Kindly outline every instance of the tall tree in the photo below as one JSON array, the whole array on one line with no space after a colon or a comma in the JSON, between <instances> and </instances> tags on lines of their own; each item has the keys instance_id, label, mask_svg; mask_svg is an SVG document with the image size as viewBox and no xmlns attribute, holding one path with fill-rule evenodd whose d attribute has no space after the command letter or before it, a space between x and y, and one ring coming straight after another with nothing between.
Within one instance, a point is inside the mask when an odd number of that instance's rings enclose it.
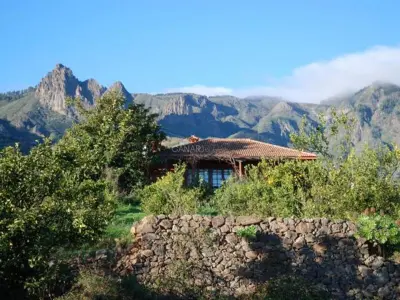
<instances>
[{"instance_id":1,"label":"tall tree","mask_svg":"<svg viewBox=\"0 0 400 300\"><path fill-rule=\"evenodd\" d=\"M161 145L161 142L165 139L165 135L156 121L157 114L150 114L149 110L142 105L132 104L126 107L124 96L118 92L109 92L98 100L95 107L91 109L86 109L81 101L70 99L70 103L74 105L83 121L67 131L64 137L60 140L59 145L68 151L64 154L70 157L78 165L91 165L87 173L82 175L91 178L98 178L102 176L114 176L119 189L128 192L136 185L142 185L148 181L148 175L149 167Z\"/></svg>"}]
</instances>

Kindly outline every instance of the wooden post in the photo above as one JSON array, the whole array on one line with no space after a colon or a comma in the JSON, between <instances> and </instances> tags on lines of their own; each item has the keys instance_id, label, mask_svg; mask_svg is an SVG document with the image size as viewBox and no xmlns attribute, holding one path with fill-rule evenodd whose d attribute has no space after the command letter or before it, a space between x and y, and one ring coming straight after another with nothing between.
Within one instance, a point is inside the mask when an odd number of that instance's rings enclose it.
<instances>
[{"instance_id":1,"label":"wooden post","mask_svg":"<svg viewBox=\"0 0 400 300\"><path fill-rule=\"evenodd\" d=\"M195 179L196 173L196 161L194 159L190 162L191 166L191 170L192 180L191 184L193 184Z\"/></svg>"},{"instance_id":2,"label":"wooden post","mask_svg":"<svg viewBox=\"0 0 400 300\"><path fill-rule=\"evenodd\" d=\"M242 162L241 160L238 160L239 166L238 165L239 171L239 178L242 178L243 175Z\"/></svg>"}]
</instances>

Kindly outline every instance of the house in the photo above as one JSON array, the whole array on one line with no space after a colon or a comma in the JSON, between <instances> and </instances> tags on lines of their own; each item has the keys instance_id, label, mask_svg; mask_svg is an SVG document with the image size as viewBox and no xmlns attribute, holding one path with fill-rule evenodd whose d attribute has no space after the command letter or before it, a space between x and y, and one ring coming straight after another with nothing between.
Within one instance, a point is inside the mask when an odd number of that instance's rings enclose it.
<instances>
[{"instance_id":1,"label":"house","mask_svg":"<svg viewBox=\"0 0 400 300\"><path fill-rule=\"evenodd\" d=\"M258 164L263 158L280 160L287 159L313 160L317 158L315 154L302 151L245 138L211 138L202 140L192 135L189 139L189 143L173 147L160 152L159 156L160 162L156 169L153 170L153 179L157 178L165 172L173 170L173 165L179 162L185 162L188 166L186 173L186 181L189 185L195 177L199 176L213 188L217 188L221 186L222 182L227 179L235 173L241 178L245 173L245 166L251 164Z\"/></svg>"}]
</instances>

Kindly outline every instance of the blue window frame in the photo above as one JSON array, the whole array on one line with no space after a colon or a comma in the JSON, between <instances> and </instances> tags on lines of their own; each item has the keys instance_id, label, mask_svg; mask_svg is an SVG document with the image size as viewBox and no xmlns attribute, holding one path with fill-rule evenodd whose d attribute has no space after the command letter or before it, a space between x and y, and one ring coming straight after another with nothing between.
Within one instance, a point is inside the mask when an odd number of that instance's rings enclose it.
<instances>
[{"instance_id":1,"label":"blue window frame","mask_svg":"<svg viewBox=\"0 0 400 300\"><path fill-rule=\"evenodd\" d=\"M230 169L198 169L196 170L198 178L204 182L208 183L213 188L219 188L225 180L232 176L234 170ZM188 186L192 184L194 179L193 177L192 170L188 168L186 177Z\"/></svg>"}]
</instances>

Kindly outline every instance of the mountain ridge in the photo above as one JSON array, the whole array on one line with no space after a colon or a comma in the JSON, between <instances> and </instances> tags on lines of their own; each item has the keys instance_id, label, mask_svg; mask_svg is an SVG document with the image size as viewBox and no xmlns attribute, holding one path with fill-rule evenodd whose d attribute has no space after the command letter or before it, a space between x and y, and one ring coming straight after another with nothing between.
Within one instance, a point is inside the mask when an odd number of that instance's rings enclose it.
<instances>
[{"instance_id":1,"label":"mountain ridge","mask_svg":"<svg viewBox=\"0 0 400 300\"><path fill-rule=\"evenodd\" d=\"M96 99L113 90L120 91L128 103L142 104L158 115L158 121L168 136L182 138L195 134L200 137L246 137L286 146L290 143L289 134L298 130L303 116L307 118L310 124L317 125L318 113L327 111L330 106L334 106L356 118L356 132L353 138L356 144L367 143L373 144L394 142L400 144L400 87L389 83L375 82L353 94L328 99L318 104L290 102L278 97L259 96L240 98L233 96L207 96L190 93L168 93L162 94L130 93L119 80L107 88L93 79L79 80L68 67L58 63L54 69L45 75L36 87L21 92L0 94L0 120L8 122L0 133L0 137L18 134L32 135L40 138L45 136L60 137L63 133L76 119L75 112L66 106L66 97L79 97L88 108L96 104Z\"/></svg>"}]
</instances>

